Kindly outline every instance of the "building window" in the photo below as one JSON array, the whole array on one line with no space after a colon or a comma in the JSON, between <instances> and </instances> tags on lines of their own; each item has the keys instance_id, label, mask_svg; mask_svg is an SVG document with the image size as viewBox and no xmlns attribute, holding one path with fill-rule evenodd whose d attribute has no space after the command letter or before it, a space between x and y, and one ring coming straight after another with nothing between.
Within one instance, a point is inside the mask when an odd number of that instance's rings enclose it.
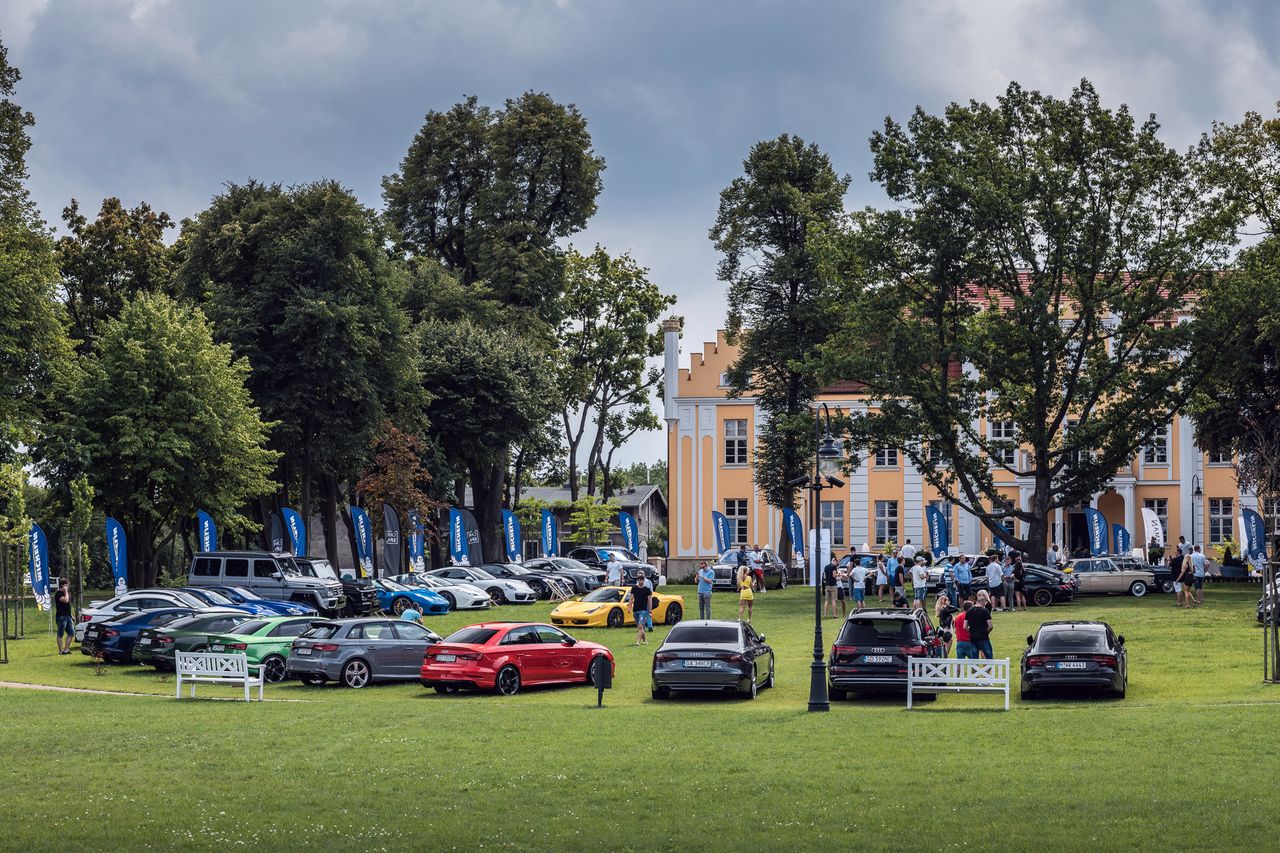
<instances>
[{"instance_id":1,"label":"building window","mask_svg":"<svg viewBox=\"0 0 1280 853\"><path fill-rule=\"evenodd\" d=\"M1233 529L1233 506L1234 502L1232 498L1209 498L1209 527L1208 540L1210 544L1218 544L1224 542L1232 537Z\"/></svg>"},{"instance_id":2,"label":"building window","mask_svg":"<svg viewBox=\"0 0 1280 853\"><path fill-rule=\"evenodd\" d=\"M1010 420L999 420L991 422L991 437L993 440L1000 441L1016 442L1016 426L1014 422Z\"/></svg>"},{"instance_id":3,"label":"building window","mask_svg":"<svg viewBox=\"0 0 1280 853\"><path fill-rule=\"evenodd\" d=\"M748 544L748 499L725 499L725 515L729 524L730 546Z\"/></svg>"},{"instance_id":4,"label":"building window","mask_svg":"<svg viewBox=\"0 0 1280 853\"><path fill-rule=\"evenodd\" d=\"M729 375L727 372L722 372L719 377L719 387L726 388L730 386Z\"/></svg>"},{"instance_id":5,"label":"building window","mask_svg":"<svg viewBox=\"0 0 1280 853\"><path fill-rule=\"evenodd\" d=\"M725 464L734 465L747 464L747 419L731 419L724 422Z\"/></svg>"},{"instance_id":6,"label":"building window","mask_svg":"<svg viewBox=\"0 0 1280 853\"><path fill-rule=\"evenodd\" d=\"M1143 465L1167 465L1169 461L1169 450L1168 433L1166 431L1151 438L1150 442L1144 445L1142 453Z\"/></svg>"},{"instance_id":7,"label":"building window","mask_svg":"<svg viewBox=\"0 0 1280 853\"><path fill-rule=\"evenodd\" d=\"M1264 520L1265 529L1273 536L1280 536L1280 498L1265 498L1262 503L1262 513Z\"/></svg>"},{"instance_id":8,"label":"building window","mask_svg":"<svg viewBox=\"0 0 1280 853\"><path fill-rule=\"evenodd\" d=\"M1144 508L1152 510L1161 524L1163 542L1169 543L1168 524L1168 500L1165 498L1146 498L1143 503ZM1144 547L1150 543L1143 543Z\"/></svg>"},{"instance_id":9,"label":"building window","mask_svg":"<svg viewBox=\"0 0 1280 853\"><path fill-rule=\"evenodd\" d=\"M928 457L930 465L936 468L943 465L945 462L944 450L940 447L931 445L929 449L929 453Z\"/></svg>"},{"instance_id":10,"label":"building window","mask_svg":"<svg viewBox=\"0 0 1280 853\"><path fill-rule=\"evenodd\" d=\"M1219 448L1208 453L1208 465L1227 466L1233 464L1233 456L1229 449L1223 448Z\"/></svg>"},{"instance_id":11,"label":"building window","mask_svg":"<svg viewBox=\"0 0 1280 853\"><path fill-rule=\"evenodd\" d=\"M898 453L896 449L890 448L884 448L875 450L875 467L880 468L896 468L898 465Z\"/></svg>"},{"instance_id":12,"label":"building window","mask_svg":"<svg viewBox=\"0 0 1280 853\"><path fill-rule=\"evenodd\" d=\"M844 501L822 501L820 505L820 518L821 528L830 532L831 546L843 546L845 542L845 524Z\"/></svg>"},{"instance_id":13,"label":"building window","mask_svg":"<svg viewBox=\"0 0 1280 853\"><path fill-rule=\"evenodd\" d=\"M898 500L877 500L874 505L875 519L875 544L880 545L891 543L897 543L899 534L898 507Z\"/></svg>"}]
</instances>

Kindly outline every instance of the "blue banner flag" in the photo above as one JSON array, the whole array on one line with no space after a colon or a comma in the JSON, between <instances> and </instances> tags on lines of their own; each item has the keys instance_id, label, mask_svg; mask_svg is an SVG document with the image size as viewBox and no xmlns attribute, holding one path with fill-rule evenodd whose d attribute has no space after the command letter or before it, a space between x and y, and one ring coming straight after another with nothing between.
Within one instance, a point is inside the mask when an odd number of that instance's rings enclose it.
<instances>
[{"instance_id":1,"label":"blue banner flag","mask_svg":"<svg viewBox=\"0 0 1280 853\"><path fill-rule=\"evenodd\" d=\"M636 519L630 513L619 511L618 518L624 542L624 547L634 554L639 554L639 538L638 525Z\"/></svg>"},{"instance_id":2,"label":"blue banner flag","mask_svg":"<svg viewBox=\"0 0 1280 853\"><path fill-rule=\"evenodd\" d=\"M367 513L362 507L352 506L350 512L355 533L357 557L363 577L373 577L373 538L372 527Z\"/></svg>"},{"instance_id":3,"label":"blue banner flag","mask_svg":"<svg viewBox=\"0 0 1280 853\"><path fill-rule=\"evenodd\" d=\"M541 513L541 535L543 556L548 557L559 556L558 549L559 541L558 522L553 512L549 509L543 509Z\"/></svg>"},{"instance_id":4,"label":"blue banner flag","mask_svg":"<svg viewBox=\"0 0 1280 853\"><path fill-rule=\"evenodd\" d=\"M29 535L29 567L32 586L37 605L40 610L49 610L51 605L49 586L48 544L45 534L38 524L33 523Z\"/></svg>"},{"instance_id":5,"label":"blue banner flag","mask_svg":"<svg viewBox=\"0 0 1280 853\"><path fill-rule=\"evenodd\" d=\"M728 521L725 515L718 511L713 510L711 513L715 538L715 545L717 554L722 554L729 549L730 539L730 530Z\"/></svg>"},{"instance_id":6,"label":"blue banner flag","mask_svg":"<svg viewBox=\"0 0 1280 853\"><path fill-rule=\"evenodd\" d=\"M449 508L449 544L451 561L455 564L462 564L469 561L469 545L464 526L464 522L461 512L456 508Z\"/></svg>"},{"instance_id":7,"label":"blue banner flag","mask_svg":"<svg viewBox=\"0 0 1280 853\"><path fill-rule=\"evenodd\" d=\"M218 550L217 531L216 525L209 513L203 510L198 510L197 518L198 550L202 552L212 552Z\"/></svg>"},{"instance_id":8,"label":"blue banner flag","mask_svg":"<svg viewBox=\"0 0 1280 853\"><path fill-rule=\"evenodd\" d=\"M290 552L297 556L306 557L308 548L307 538L305 525L299 513L289 508L282 508L280 512L282 516L286 533L290 544Z\"/></svg>"},{"instance_id":9,"label":"blue banner flag","mask_svg":"<svg viewBox=\"0 0 1280 853\"><path fill-rule=\"evenodd\" d=\"M1244 532L1247 539L1248 551L1247 556L1254 558L1266 558L1265 525L1264 518L1255 510L1246 507L1241 513L1243 520Z\"/></svg>"},{"instance_id":10,"label":"blue banner flag","mask_svg":"<svg viewBox=\"0 0 1280 853\"><path fill-rule=\"evenodd\" d=\"M806 538L803 524L796 510L783 508L783 515L784 527L796 556L803 556Z\"/></svg>"},{"instance_id":11,"label":"blue banner flag","mask_svg":"<svg viewBox=\"0 0 1280 853\"><path fill-rule=\"evenodd\" d=\"M114 580L114 595L123 595L128 591L127 582L127 542L125 532L121 523L111 517L107 517L105 527L107 550L109 564Z\"/></svg>"},{"instance_id":12,"label":"blue banner flag","mask_svg":"<svg viewBox=\"0 0 1280 853\"><path fill-rule=\"evenodd\" d=\"M940 558L946 555L949 549L949 524L941 509L935 506L927 506L925 512L931 552L935 558Z\"/></svg>"},{"instance_id":13,"label":"blue banner flag","mask_svg":"<svg viewBox=\"0 0 1280 853\"><path fill-rule=\"evenodd\" d=\"M1112 527L1112 553L1118 555L1125 555L1129 554L1132 548L1131 537L1129 531L1123 525L1115 524Z\"/></svg>"},{"instance_id":14,"label":"blue banner flag","mask_svg":"<svg viewBox=\"0 0 1280 853\"><path fill-rule=\"evenodd\" d=\"M409 568L410 572L420 572L425 570L425 529L419 511L415 509L411 509L406 512L408 531L407 544Z\"/></svg>"},{"instance_id":15,"label":"blue banner flag","mask_svg":"<svg viewBox=\"0 0 1280 853\"><path fill-rule=\"evenodd\" d=\"M514 562L520 562L523 548L521 525L514 512L508 509L502 509L501 514L502 518L504 549L508 559Z\"/></svg>"},{"instance_id":16,"label":"blue banner flag","mask_svg":"<svg viewBox=\"0 0 1280 853\"><path fill-rule=\"evenodd\" d=\"M1083 512L1088 532L1090 552L1091 556L1098 556L1107 553L1107 523L1104 515L1094 507L1085 507Z\"/></svg>"}]
</instances>

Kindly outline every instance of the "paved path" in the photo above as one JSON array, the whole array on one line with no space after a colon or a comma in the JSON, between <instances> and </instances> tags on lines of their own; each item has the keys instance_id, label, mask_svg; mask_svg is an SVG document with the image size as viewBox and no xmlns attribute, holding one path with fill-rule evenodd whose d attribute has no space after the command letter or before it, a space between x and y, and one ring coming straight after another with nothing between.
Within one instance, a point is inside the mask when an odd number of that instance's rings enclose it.
<instances>
[{"instance_id":1,"label":"paved path","mask_svg":"<svg viewBox=\"0 0 1280 853\"><path fill-rule=\"evenodd\" d=\"M89 689L16 682L0 681L0 688L25 689L55 692L100 695L141 697L164 698L176 698L165 694L159 694ZM215 701L244 701L242 697L198 697ZM306 702L311 700L295 699L265 699L269 702Z\"/></svg>"}]
</instances>

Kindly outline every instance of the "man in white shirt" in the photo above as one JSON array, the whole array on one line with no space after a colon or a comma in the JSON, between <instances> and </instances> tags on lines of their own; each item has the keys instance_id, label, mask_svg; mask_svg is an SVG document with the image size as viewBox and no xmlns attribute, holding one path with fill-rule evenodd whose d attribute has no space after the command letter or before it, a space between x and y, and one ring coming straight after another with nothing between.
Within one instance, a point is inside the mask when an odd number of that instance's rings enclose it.
<instances>
[{"instance_id":1,"label":"man in white shirt","mask_svg":"<svg viewBox=\"0 0 1280 853\"><path fill-rule=\"evenodd\" d=\"M870 570L862 564L861 560L854 560L851 556L849 574L849 578L856 611L865 610L866 580Z\"/></svg>"},{"instance_id":2,"label":"man in white shirt","mask_svg":"<svg viewBox=\"0 0 1280 853\"><path fill-rule=\"evenodd\" d=\"M1052 568L1056 568L1060 560L1060 555L1057 544L1053 542L1047 554L1046 561L1047 565Z\"/></svg>"},{"instance_id":3,"label":"man in white shirt","mask_svg":"<svg viewBox=\"0 0 1280 853\"><path fill-rule=\"evenodd\" d=\"M924 609L928 583L928 570L922 556L916 556L911 571L913 589L914 609Z\"/></svg>"},{"instance_id":4,"label":"man in white shirt","mask_svg":"<svg viewBox=\"0 0 1280 853\"><path fill-rule=\"evenodd\" d=\"M912 544L912 540L908 538L900 550L901 558L909 565L916 555L918 549Z\"/></svg>"},{"instance_id":5,"label":"man in white shirt","mask_svg":"<svg viewBox=\"0 0 1280 853\"><path fill-rule=\"evenodd\" d=\"M1004 584L1002 568L1000 562L992 560L986 565L986 576L988 591L991 597L994 609L998 612L1003 610L1004 594Z\"/></svg>"},{"instance_id":6,"label":"man in white shirt","mask_svg":"<svg viewBox=\"0 0 1280 853\"><path fill-rule=\"evenodd\" d=\"M622 579L622 568L621 564L618 560L616 554L610 553L606 566L606 581L607 585L616 586L621 585Z\"/></svg>"}]
</instances>

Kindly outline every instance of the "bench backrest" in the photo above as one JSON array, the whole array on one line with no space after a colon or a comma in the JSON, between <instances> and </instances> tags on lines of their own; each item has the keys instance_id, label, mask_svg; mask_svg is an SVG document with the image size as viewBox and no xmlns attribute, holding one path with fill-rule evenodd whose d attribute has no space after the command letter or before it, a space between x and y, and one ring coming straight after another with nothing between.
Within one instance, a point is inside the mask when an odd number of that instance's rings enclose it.
<instances>
[{"instance_id":1,"label":"bench backrest","mask_svg":"<svg viewBox=\"0 0 1280 853\"><path fill-rule=\"evenodd\" d=\"M242 677L248 675L247 655L243 654L226 654L177 652L176 657L177 672L182 675Z\"/></svg>"},{"instance_id":2,"label":"bench backrest","mask_svg":"<svg viewBox=\"0 0 1280 853\"><path fill-rule=\"evenodd\" d=\"M1008 682L1010 667L1010 660L918 658L912 657L909 661L909 679L914 682L925 683L950 683L980 685L1002 685Z\"/></svg>"}]
</instances>

